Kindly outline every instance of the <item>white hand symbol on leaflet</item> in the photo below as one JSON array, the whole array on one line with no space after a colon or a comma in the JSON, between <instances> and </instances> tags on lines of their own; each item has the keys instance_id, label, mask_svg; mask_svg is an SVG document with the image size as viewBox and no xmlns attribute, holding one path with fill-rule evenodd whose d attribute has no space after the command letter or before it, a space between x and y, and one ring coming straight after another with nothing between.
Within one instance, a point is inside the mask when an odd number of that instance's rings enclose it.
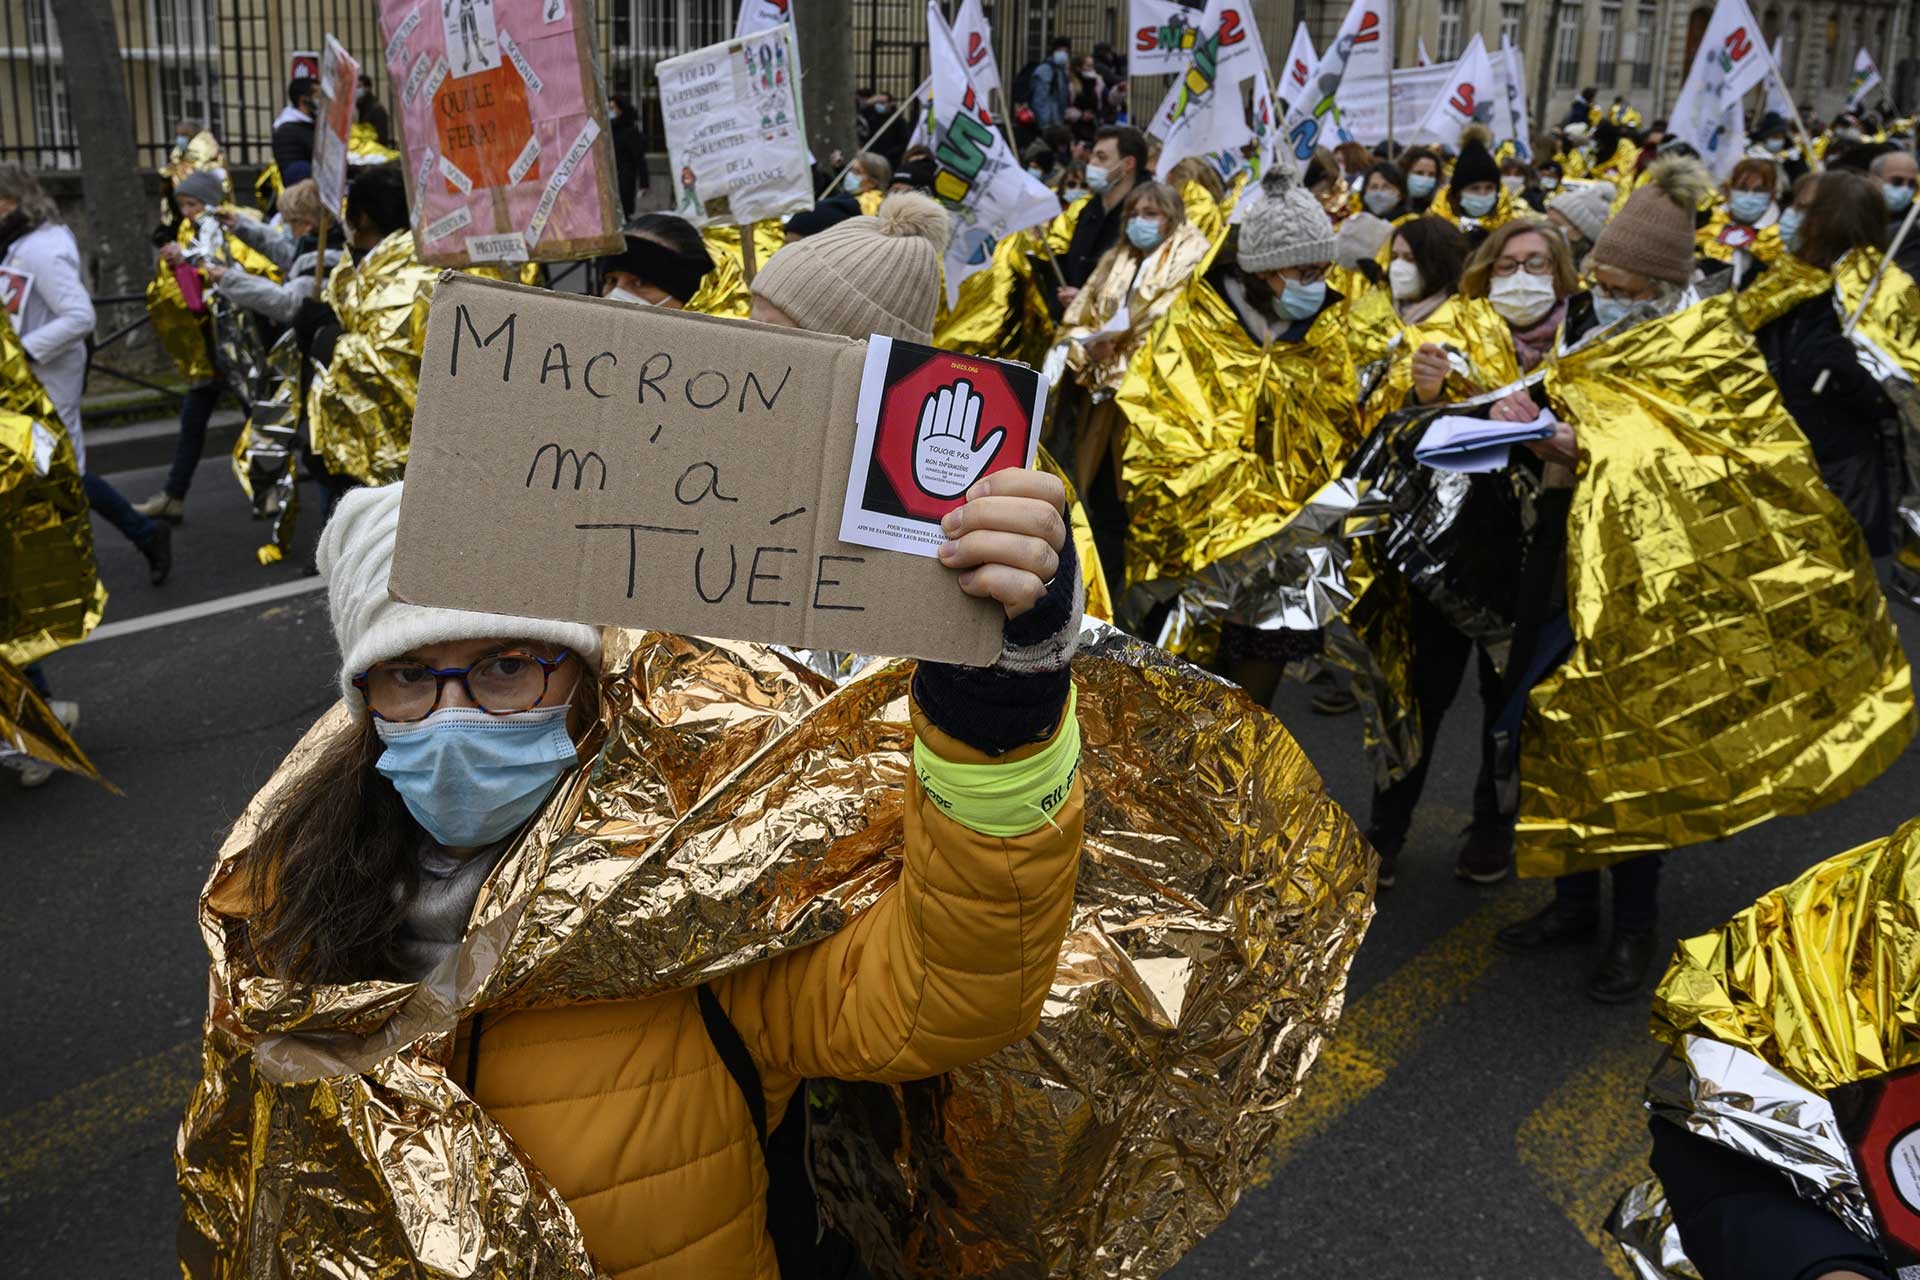
<instances>
[{"instance_id":1,"label":"white hand symbol on leaflet","mask_svg":"<svg viewBox=\"0 0 1920 1280\"><path fill-rule=\"evenodd\" d=\"M984 399L964 378L950 387L929 394L923 403L914 452L914 476L921 490L936 498L947 499L961 497L985 471L1007 435L1005 429L996 427L976 449L973 443Z\"/></svg>"}]
</instances>

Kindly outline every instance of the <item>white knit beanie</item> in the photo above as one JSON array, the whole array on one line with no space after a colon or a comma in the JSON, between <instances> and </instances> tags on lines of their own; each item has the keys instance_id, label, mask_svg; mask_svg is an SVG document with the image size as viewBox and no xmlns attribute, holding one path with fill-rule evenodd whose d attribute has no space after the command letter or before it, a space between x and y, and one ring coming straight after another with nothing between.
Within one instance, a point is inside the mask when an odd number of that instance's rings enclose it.
<instances>
[{"instance_id":1,"label":"white knit beanie","mask_svg":"<svg viewBox=\"0 0 1920 1280\"><path fill-rule=\"evenodd\" d=\"M1299 184L1290 170L1276 165L1262 181L1261 198L1253 204L1240 224L1237 257L1239 268L1254 275L1284 267L1331 263L1335 254L1335 232L1330 218L1314 195Z\"/></svg>"},{"instance_id":2,"label":"white knit beanie","mask_svg":"<svg viewBox=\"0 0 1920 1280\"><path fill-rule=\"evenodd\" d=\"M930 342L939 299L941 258L951 233L950 215L935 201L923 195L904 193L887 196L874 216L857 216L779 249L757 273L750 289L788 315L803 329L861 339L876 334L922 343Z\"/></svg>"},{"instance_id":3,"label":"white knit beanie","mask_svg":"<svg viewBox=\"0 0 1920 1280\"><path fill-rule=\"evenodd\" d=\"M339 677L343 696L356 713L364 712L364 702L351 682L376 662L397 657L418 646L454 640L499 638L543 641L566 646L597 672L603 643L598 627L583 624L414 605L393 599L388 590L404 484L398 482L384 487L350 489L340 500L318 543L317 562L327 581L332 628L343 659Z\"/></svg>"}]
</instances>

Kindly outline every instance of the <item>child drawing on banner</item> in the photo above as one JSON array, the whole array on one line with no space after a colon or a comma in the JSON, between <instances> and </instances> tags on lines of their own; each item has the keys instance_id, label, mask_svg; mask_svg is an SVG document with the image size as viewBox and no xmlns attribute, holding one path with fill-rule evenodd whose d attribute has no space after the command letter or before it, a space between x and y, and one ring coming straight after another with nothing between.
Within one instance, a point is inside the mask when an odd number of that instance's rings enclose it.
<instances>
[{"instance_id":1,"label":"child drawing on banner","mask_svg":"<svg viewBox=\"0 0 1920 1280\"><path fill-rule=\"evenodd\" d=\"M691 213L697 216L701 213L701 205L695 189L695 175L690 166L684 165L680 172L681 198L678 206L681 211Z\"/></svg>"},{"instance_id":2,"label":"child drawing on banner","mask_svg":"<svg viewBox=\"0 0 1920 1280\"><path fill-rule=\"evenodd\" d=\"M494 0L441 0L443 35L450 71L453 66L453 54L457 44L460 56L457 75L466 75L478 70L491 70L499 67L501 58L495 19Z\"/></svg>"},{"instance_id":3,"label":"child drawing on banner","mask_svg":"<svg viewBox=\"0 0 1920 1280\"><path fill-rule=\"evenodd\" d=\"M546 0L544 7L543 22L552 23L558 21L564 16L565 8L564 0Z\"/></svg>"}]
</instances>

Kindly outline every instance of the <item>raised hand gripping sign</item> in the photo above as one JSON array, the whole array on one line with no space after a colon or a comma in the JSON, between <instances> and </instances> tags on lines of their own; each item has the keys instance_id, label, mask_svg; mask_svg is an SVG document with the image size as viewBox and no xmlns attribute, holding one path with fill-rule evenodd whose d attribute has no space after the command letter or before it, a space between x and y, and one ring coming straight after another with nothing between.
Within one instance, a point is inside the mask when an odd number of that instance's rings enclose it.
<instances>
[{"instance_id":1,"label":"raised hand gripping sign","mask_svg":"<svg viewBox=\"0 0 1920 1280\"><path fill-rule=\"evenodd\" d=\"M876 335L868 345L859 398L856 437L839 533L843 542L934 557L945 538L938 523L946 513L962 504L969 489L982 477L1007 468L1030 467L1035 459L1047 392L1047 379L1026 366L953 354Z\"/></svg>"}]
</instances>

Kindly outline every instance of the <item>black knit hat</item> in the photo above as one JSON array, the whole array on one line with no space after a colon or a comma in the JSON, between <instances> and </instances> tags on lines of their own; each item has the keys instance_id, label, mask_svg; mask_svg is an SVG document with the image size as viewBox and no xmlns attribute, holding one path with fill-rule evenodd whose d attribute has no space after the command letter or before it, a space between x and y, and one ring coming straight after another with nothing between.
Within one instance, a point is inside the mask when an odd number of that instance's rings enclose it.
<instances>
[{"instance_id":1,"label":"black knit hat","mask_svg":"<svg viewBox=\"0 0 1920 1280\"><path fill-rule=\"evenodd\" d=\"M1457 209L1460 196L1466 187L1482 182L1498 184L1500 177L1500 171L1487 146L1476 131L1467 135L1455 162L1449 186L1449 200Z\"/></svg>"}]
</instances>

